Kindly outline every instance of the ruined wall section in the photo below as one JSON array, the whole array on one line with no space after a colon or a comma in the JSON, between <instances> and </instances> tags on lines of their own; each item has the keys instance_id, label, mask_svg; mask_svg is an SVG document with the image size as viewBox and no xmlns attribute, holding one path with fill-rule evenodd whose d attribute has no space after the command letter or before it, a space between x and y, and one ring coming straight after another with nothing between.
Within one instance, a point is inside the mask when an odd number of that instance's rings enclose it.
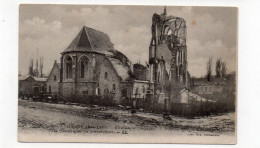
<instances>
[{"instance_id":1,"label":"ruined wall section","mask_svg":"<svg viewBox=\"0 0 260 148\"><path fill-rule=\"evenodd\" d=\"M187 35L186 28L186 22L183 18L172 16L167 16L165 9L165 13L160 15L156 14L153 15L151 28L152 36L149 48L149 60L150 82L154 82L154 88L159 97L161 96L170 98L171 102L180 102L180 91L186 87L188 89L189 79L189 75L187 71L187 52L186 39Z\"/></svg>"},{"instance_id":2,"label":"ruined wall section","mask_svg":"<svg viewBox=\"0 0 260 148\"><path fill-rule=\"evenodd\" d=\"M149 72L147 67L142 65L142 64L137 63L133 65L133 72L135 79L139 80L143 80L144 81L149 80L148 74Z\"/></svg>"},{"instance_id":3,"label":"ruined wall section","mask_svg":"<svg viewBox=\"0 0 260 148\"><path fill-rule=\"evenodd\" d=\"M152 30L152 37L149 50L149 63L151 64L150 69L152 71L151 75L152 77L151 81L156 82L158 77L157 78L158 72L158 68L157 64L159 59L164 59L167 73L170 79L170 80L182 83L184 85L186 84L187 66L187 60L186 31L186 21L182 18L177 17L154 14L153 19Z\"/></svg>"},{"instance_id":4,"label":"ruined wall section","mask_svg":"<svg viewBox=\"0 0 260 148\"><path fill-rule=\"evenodd\" d=\"M147 89L148 91L149 89L149 85L148 81L143 81L135 80L133 83L132 95L131 97L134 98L140 98L138 99L146 98Z\"/></svg>"},{"instance_id":5,"label":"ruined wall section","mask_svg":"<svg viewBox=\"0 0 260 148\"><path fill-rule=\"evenodd\" d=\"M179 82L184 85L186 84L187 66L187 55L186 36L186 23L184 19L176 17L169 17L169 20L165 23L164 28L165 35L166 40L165 41L169 49L172 53L171 62L171 73L170 79L173 81Z\"/></svg>"},{"instance_id":6,"label":"ruined wall section","mask_svg":"<svg viewBox=\"0 0 260 148\"><path fill-rule=\"evenodd\" d=\"M98 78L97 82L98 82L97 84L101 91L101 95L108 95L112 96L117 103L120 101L121 95L120 83L121 81L115 70L112 65L108 60L108 59L104 57L105 58L101 61L99 61L100 63L100 67L96 68L99 70L95 73L97 73L97 78Z\"/></svg>"}]
</instances>

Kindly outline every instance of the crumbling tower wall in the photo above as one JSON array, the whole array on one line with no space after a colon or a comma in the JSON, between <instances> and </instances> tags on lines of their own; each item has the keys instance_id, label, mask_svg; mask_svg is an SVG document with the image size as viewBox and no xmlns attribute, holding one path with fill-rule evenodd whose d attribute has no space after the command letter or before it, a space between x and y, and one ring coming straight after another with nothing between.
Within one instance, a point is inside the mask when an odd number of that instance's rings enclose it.
<instances>
[{"instance_id":1,"label":"crumbling tower wall","mask_svg":"<svg viewBox=\"0 0 260 148\"><path fill-rule=\"evenodd\" d=\"M189 79L187 69L187 52L186 39L187 35L186 28L186 22L183 18L172 16L167 16L166 8L163 14L159 15L155 13L152 19L152 24L151 28L152 36L149 48L149 54L150 76L150 81L155 83L155 92L164 92L166 95L170 90L169 85L173 86L179 89L187 87Z\"/></svg>"}]
</instances>

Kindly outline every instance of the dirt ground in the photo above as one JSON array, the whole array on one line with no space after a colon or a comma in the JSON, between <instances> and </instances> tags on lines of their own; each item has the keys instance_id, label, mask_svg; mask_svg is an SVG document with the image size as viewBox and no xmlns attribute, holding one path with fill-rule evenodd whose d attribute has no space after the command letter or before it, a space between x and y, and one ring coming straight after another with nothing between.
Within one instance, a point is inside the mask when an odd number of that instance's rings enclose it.
<instances>
[{"instance_id":1,"label":"dirt ground","mask_svg":"<svg viewBox=\"0 0 260 148\"><path fill-rule=\"evenodd\" d=\"M76 104L57 104L38 102L34 102L26 100L19 100L18 111L18 137L19 141L27 141L33 138L33 134L37 140L34 141L40 141L47 137L68 136L72 137L81 136L83 137L105 135L109 137L115 137L124 135L139 136L158 136L162 135L167 136L195 136L202 137L200 136L223 137L235 137L235 113L229 113L217 116L199 117L201 118L190 119L182 117L170 116L172 120L165 119L159 114L146 113L138 111L137 113L132 114L128 111L110 107L98 107L100 106L93 107ZM49 139L45 141L66 141L66 137L62 139L56 140Z\"/></svg>"}]
</instances>

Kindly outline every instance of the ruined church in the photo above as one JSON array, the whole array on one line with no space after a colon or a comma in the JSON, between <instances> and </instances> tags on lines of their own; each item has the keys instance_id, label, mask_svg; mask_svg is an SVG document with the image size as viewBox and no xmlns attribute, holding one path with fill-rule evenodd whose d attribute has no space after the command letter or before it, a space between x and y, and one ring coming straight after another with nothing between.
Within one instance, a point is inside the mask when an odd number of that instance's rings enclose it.
<instances>
[{"instance_id":1,"label":"ruined church","mask_svg":"<svg viewBox=\"0 0 260 148\"><path fill-rule=\"evenodd\" d=\"M154 83L154 93L159 102L163 102L165 98L170 99L169 101L173 103L180 103L183 98L181 92L183 90L188 90L190 87L190 76L187 70L188 63L187 61L186 30L186 21L182 18L177 17L173 16L167 16L167 11L165 6L164 11L161 15L155 13L152 18L152 26L151 28L152 36L149 48L149 64L150 78L150 82Z\"/></svg>"},{"instance_id":2,"label":"ruined church","mask_svg":"<svg viewBox=\"0 0 260 148\"><path fill-rule=\"evenodd\" d=\"M109 36L104 33L94 29L84 26L80 31L75 38L61 54L60 64L55 62L48 79L47 86L49 93L55 92L64 98L70 98L83 97L91 99L89 96L111 96L115 102L119 104L128 98L140 98L148 100L148 102L154 102L164 104L166 100L173 102L180 102L182 96L181 91L189 89L189 81L190 77L187 68L186 24L185 20L181 18L172 16L167 16L166 7L161 15L154 14L152 18L152 25L151 29L152 35L149 50L149 62L146 66L139 64L132 64L130 60L122 53L115 49L113 44L110 40Z\"/></svg>"}]
</instances>

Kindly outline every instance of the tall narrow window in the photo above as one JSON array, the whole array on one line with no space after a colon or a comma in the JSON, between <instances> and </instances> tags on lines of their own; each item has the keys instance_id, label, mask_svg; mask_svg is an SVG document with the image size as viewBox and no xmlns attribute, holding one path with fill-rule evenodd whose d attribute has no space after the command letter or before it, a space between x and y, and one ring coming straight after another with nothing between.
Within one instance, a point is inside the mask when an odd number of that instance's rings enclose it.
<instances>
[{"instance_id":1,"label":"tall narrow window","mask_svg":"<svg viewBox=\"0 0 260 148\"><path fill-rule=\"evenodd\" d=\"M54 81L56 81L56 74L54 77Z\"/></svg>"},{"instance_id":2,"label":"tall narrow window","mask_svg":"<svg viewBox=\"0 0 260 148\"><path fill-rule=\"evenodd\" d=\"M155 40L152 41L152 46L150 48L150 53L151 51L150 55L151 53L151 58L155 57Z\"/></svg>"},{"instance_id":3,"label":"tall narrow window","mask_svg":"<svg viewBox=\"0 0 260 148\"><path fill-rule=\"evenodd\" d=\"M85 56L81 58L80 61L80 76L81 78L85 78L87 72L88 66L88 61L87 56L86 58Z\"/></svg>"},{"instance_id":4,"label":"tall narrow window","mask_svg":"<svg viewBox=\"0 0 260 148\"><path fill-rule=\"evenodd\" d=\"M160 73L160 71L158 74L158 82L160 82L160 76L161 78Z\"/></svg>"},{"instance_id":5,"label":"tall narrow window","mask_svg":"<svg viewBox=\"0 0 260 148\"><path fill-rule=\"evenodd\" d=\"M97 95L101 95L101 89L99 87L98 90Z\"/></svg>"},{"instance_id":6,"label":"tall narrow window","mask_svg":"<svg viewBox=\"0 0 260 148\"><path fill-rule=\"evenodd\" d=\"M66 60L66 78L72 78L72 61L71 57L68 56Z\"/></svg>"},{"instance_id":7,"label":"tall narrow window","mask_svg":"<svg viewBox=\"0 0 260 148\"><path fill-rule=\"evenodd\" d=\"M51 90L51 85L49 85L49 93L53 92Z\"/></svg>"},{"instance_id":8,"label":"tall narrow window","mask_svg":"<svg viewBox=\"0 0 260 148\"><path fill-rule=\"evenodd\" d=\"M85 70L84 61L81 61L81 78L84 78L84 72Z\"/></svg>"}]
</instances>

